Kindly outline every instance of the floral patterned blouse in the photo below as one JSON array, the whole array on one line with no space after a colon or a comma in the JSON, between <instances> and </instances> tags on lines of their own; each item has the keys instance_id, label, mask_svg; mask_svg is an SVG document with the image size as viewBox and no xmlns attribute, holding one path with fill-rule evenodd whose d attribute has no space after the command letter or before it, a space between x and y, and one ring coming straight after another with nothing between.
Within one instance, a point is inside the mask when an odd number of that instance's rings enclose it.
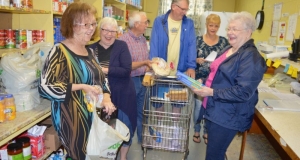
<instances>
[{"instance_id":1,"label":"floral patterned blouse","mask_svg":"<svg viewBox=\"0 0 300 160\"><path fill-rule=\"evenodd\" d=\"M204 41L203 38L203 36L197 36L197 41L196 39L197 47L197 58L205 58L213 51L215 51L219 54L217 55L221 54L219 52L227 46L229 45L228 41L225 37L219 36L219 40L218 43L212 46L207 45ZM210 70L210 66L211 62L207 62L207 61L199 65L197 62L197 66L195 70L196 76L195 78L198 79L206 79L209 74Z\"/></svg>"}]
</instances>

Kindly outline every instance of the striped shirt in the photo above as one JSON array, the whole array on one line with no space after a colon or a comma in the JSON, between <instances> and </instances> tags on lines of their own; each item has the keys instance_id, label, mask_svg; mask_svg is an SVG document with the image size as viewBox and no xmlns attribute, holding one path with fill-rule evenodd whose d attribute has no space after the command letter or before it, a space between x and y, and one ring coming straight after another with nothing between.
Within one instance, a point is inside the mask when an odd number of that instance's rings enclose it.
<instances>
[{"instance_id":1,"label":"striped shirt","mask_svg":"<svg viewBox=\"0 0 300 160\"><path fill-rule=\"evenodd\" d=\"M127 44L132 58L132 62L136 62L148 60L149 58L149 54L145 37L143 36L136 37L131 30L127 30L129 31L125 33L118 39L125 41ZM131 71L131 77L139 76L144 75L146 70L146 66L143 66Z\"/></svg>"}]
</instances>

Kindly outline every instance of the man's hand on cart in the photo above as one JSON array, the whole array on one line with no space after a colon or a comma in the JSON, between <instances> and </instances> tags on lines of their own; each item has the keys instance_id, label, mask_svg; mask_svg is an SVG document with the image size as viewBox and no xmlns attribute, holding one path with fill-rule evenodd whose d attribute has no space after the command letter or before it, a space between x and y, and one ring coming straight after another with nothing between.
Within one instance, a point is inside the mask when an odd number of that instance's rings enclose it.
<instances>
[{"instance_id":1,"label":"man's hand on cart","mask_svg":"<svg viewBox=\"0 0 300 160\"><path fill-rule=\"evenodd\" d=\"M147 60L145 63L146 69L145 73L146 72L152 71L152 63L154 63L150 60Z\"/></svg>"},{"instance_id":2,"label":"man's hand on cart","mask_svg":"<svg viewBox=\"0 0 300 160\"><path fill-rule=\"evenodd\" d=\"M113 103L112 103L110 98L110 94L106 93L104 93L103 96L102 106L105 107L105 112L109 114L107 115L111 115L116 109L116 108Z\"/></svg>"}]
</instances>

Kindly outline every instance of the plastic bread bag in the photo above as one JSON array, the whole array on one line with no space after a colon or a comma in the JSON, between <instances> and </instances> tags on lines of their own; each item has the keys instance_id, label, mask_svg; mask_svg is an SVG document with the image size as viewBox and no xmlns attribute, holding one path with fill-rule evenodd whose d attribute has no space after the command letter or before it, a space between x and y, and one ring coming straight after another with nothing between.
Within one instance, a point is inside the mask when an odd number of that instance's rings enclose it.
<instances>
[{"instance_id":1,"label":"plastic bread bag","mask_svg":"<svg viewBox=\"0 0 300 160\"><path fill-rule=\"evenodd\" d=\"M152 68L156 75L161 76L168 76L170 74L171 70L169 66L171 66L163 59L158 57L154 57L153 59L152 57Z\"/></svg>"}]
</instances>

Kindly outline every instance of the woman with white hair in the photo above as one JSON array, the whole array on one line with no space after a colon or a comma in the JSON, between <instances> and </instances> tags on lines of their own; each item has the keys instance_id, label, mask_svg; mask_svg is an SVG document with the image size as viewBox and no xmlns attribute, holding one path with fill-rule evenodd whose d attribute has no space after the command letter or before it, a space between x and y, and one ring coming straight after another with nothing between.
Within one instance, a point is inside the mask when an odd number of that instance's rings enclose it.
<instances>
[{"instance_id":1,"label":"woman with white hair","mask_svg":"<svg viewBox=\"0 0 300 160\"><path fill-rule=\"evenodd\" d=\"M130 139L128 142L124 142L120 150L121 160L126 160L127 153L131 144L132 139L137 123L137 106L135 94L136 94L133 82L130 75L132 67L132 61L130 53L127 44L123 41L115 39L118 31L118 27L117 23L115 19L108 17L104 17L100 22L100 41L88 46L94 50L102 68L102 71L106 74L110 88L111 94L111 99L113 103L118 109L118 118L129 128L130 132Z\"/></svg>"},{"instance_id":2,"label":"woman with white hair","mask_svg":"<svg viewBox=\"0 0 300 160\"><path fill-rule=\"evenodd\" d=\"M267 68L264 59L260 54L254 44L254 41L251 36L256 27L255 20L251 14L247 12L238 12L231 16L227 30L228 41L231 46L226 47L222 52L210 66L210 73L205 82L205 87L193 91L204 98L202 106L206 108L204 117L206 120L206 124L208 139L206 154L206 160L223 160L227 149L234 137L239 132L244 132L250 128L253 120L255 106L258 101L258 94L257 87L262 79L263 75Z\"/></svg>"}]
</instances>

